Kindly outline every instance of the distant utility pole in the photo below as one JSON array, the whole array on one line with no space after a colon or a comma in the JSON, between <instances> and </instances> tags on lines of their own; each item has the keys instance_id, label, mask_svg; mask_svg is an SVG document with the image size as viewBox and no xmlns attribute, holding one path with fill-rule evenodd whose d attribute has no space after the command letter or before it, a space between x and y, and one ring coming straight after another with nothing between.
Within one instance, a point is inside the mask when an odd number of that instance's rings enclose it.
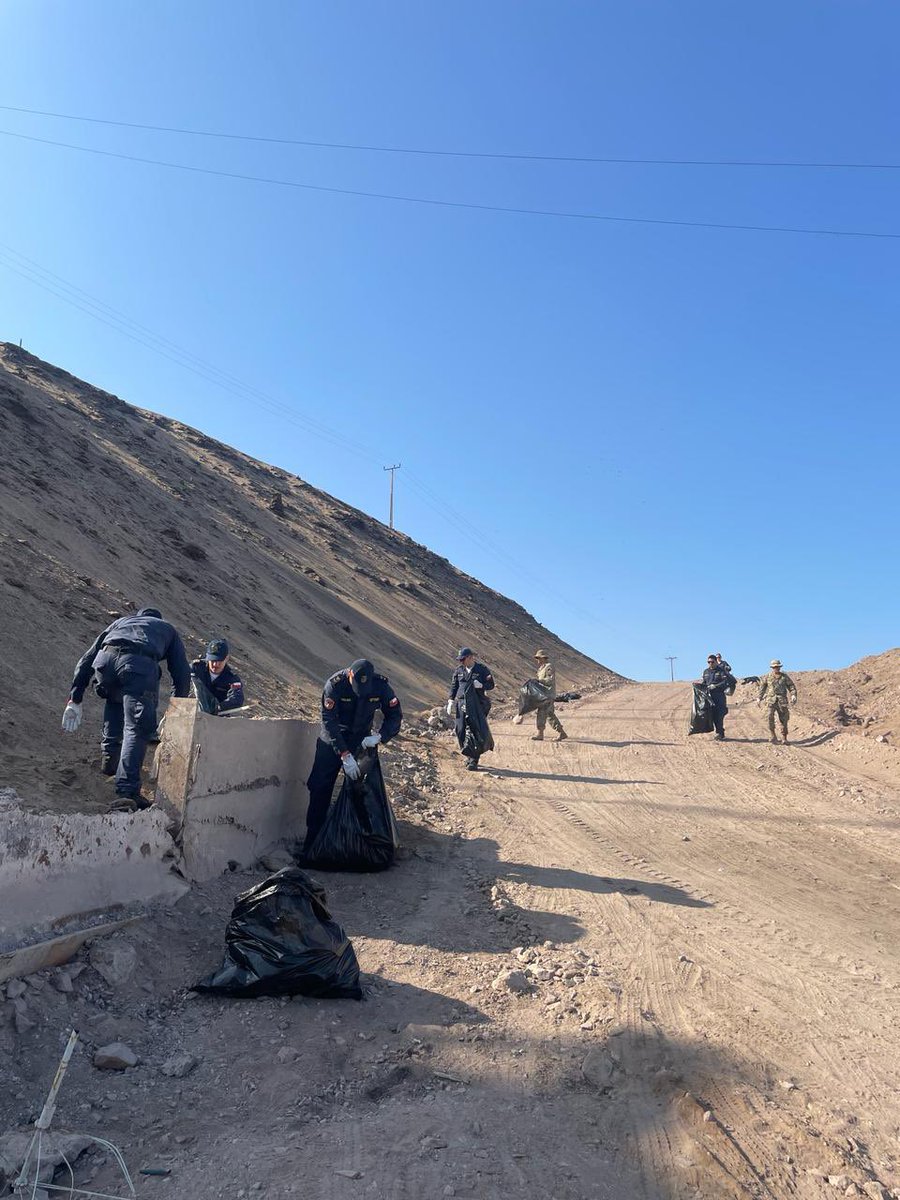
<instances>
[{"instance_id":1,"label":"distant utility pole","mask_svg":"<svg viewBox=\"0 0 900 1200\"><path fill-rule=\"evenodd\" d=\"M678 656L666 656L667 661L669 661L670 665L670 671L671 681L674 682L674 663Z\"/></svg>"},{"instance_id":2,"label":"distant utility pole","mask_svg":"<svg viewBox=\"0 0 900 1200\"><path fill-rule=\"evenodd\" d=\"M390 472L390 497L389 520L389 528L394 529L394 520L393 516L394 510L394 474L396 470L400 468L402 464L398 464L384 467L383 469Z\"/></svg>"}]
</instances>

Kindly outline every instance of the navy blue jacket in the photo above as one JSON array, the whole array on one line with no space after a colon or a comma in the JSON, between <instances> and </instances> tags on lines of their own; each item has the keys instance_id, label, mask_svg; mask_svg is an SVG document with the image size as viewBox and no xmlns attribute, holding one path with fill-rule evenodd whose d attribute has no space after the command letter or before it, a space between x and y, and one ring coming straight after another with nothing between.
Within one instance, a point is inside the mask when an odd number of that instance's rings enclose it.
<instances>
[{"instance_id":1,"label":"navy blue jacket","mask_svg":"<svg viewBox=\"0 0 900 1200\"><path fill-rule=\"evenodd\" d=\"M706 687L712 703L718 707L724 706L726 702L726 691L731 695L736 685L736 681L729 671L718 665L714 667L708 667L703 671L702 680Z\"/></svg>"},{"instance_id":2,"label":"navy blue jacket","mask_svg":"<svg viewBox=\"0 0 900 1200\"><path fill-rule=\"evenodd\" d=\"M470 678L479 680L483 686L481 691L486 692L492 690L495 685L492 673L484 664L477 662L473 665ZM449 699L453 701L464 688L466 681L466 668L460 663L453 675L450 686Z\"/></svg>"},{"instance_id":3,"label":"navy blue jacket","mask_svg":"<svg viewBox=\"0 0 900 1200\"><path fill-rule=\"evenodd\" d=\"M109 649L154 663L157 684L159 679L159 663L164 659L172 676L174 696L188 697L190 693L190 668L180 636L172 625L160 618L146 615L142 612L117 619L101 633L77 664L70 692L70 700L80 704L94 671L96 661L101 653Z\"/></svg>"},{"instance_id":4,"label":"navy blue jacket","mask_svg":"<svg viewBox=\"0 0 900 1200\"><path fill-rule=\"evenodd\" d=\"M357 752L364 737L371 733L375 714L380 710L384 716L380 731L382 743L386 743L399 732L402 719L400 703L386 677L373 673L370 691L360 696L355 694L346 669L333 674L327 681L323 689L321 714L322 738L339 755L346 751Z\"/></svg>"},{"instance_id":5,"label":"navy blue jacket","mask_svg":"<svg viewBox=\"0 0 900 1200\"><path fill-rule=\"evenodd\" d=\"M201 658L191 662L191 671L213 695L218 703L220 711L229 711L242 707L245 701L241 677L227 664L218 675L214 675L209 671L207 662Z\"/></svg>"}]
</instances>

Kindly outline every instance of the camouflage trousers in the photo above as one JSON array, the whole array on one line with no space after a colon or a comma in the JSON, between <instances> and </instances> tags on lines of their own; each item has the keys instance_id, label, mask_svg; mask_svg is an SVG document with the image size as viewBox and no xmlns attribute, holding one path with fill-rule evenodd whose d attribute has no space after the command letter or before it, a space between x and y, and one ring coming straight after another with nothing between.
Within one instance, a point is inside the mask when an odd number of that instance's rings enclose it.
<instances>
[{"instance_id":1,"label":"camouflage trousers","mask_svg":"<svg viewBox=\"0 0 900 1200\"><path fill-rule=\"evenodd\" d=\"M789 704L787 699L779 697L768 703L768 725L771 736L775 736L776 713L785 735L788 731L789 715Z\"/></svg>"},{"instance_id":2,"label":"camouflage trousers","mask_svg":"<svg viewBox=\"0 0 900 1200\"><path fill-rule=\"evenodd\" d=\"M536 714L536 723L538 733L543 733L546 726L549 723L552 729L558 733L565 733L563 727L556 715L553 703L537 707Z\"/></svg>"}]
</instances>

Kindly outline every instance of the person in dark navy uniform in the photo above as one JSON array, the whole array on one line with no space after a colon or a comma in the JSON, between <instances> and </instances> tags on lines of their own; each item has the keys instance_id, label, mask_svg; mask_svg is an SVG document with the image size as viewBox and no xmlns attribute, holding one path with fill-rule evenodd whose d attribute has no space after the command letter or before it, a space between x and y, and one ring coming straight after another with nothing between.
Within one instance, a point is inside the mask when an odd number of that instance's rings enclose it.
<instances>
[{"instance_id":1,"label":"person in dark navy uniform","mask_svg":"<svg viewBox=\"0 0 900 1200\"><path fill-rule=\"evenodd\" d=\"M204 657L191 662L191 672L198 703L203 711L213 714L232 711L243 706L245 701L242 680L229 664L230 650L226 639L215 639L208 644Z\"/></svg>"},{"instance_id":2,"label":"person in dark navy uniform","mask_svg":"<svg viewBox=\"0 0 900 1200\"><path fill-rule=\"evenodd\" d=\"M141 770L148 745L156 733L161 661L165 660L172 678L174 695L181 698L190 696L190 668L181 638L173 626L162 619L159 609L143 608L136 614L117 619L102 632L77 664L62 722L64 732L75 732L81 723L83 695L92 679L97 695L105 700L101 758L101 769L104 774L115 775L116 802L110 807L119 811L131 811L150 806L140 793Z\"/></svg>"},{"instance_id":3,"label":"person in dark navy uniform","mask_svg":"<svg viewBox=\"0 0 900 1200\"><path fill-rule=\"evenodd\" d=\"M355 756L361 751L386 743L398 733L402 722L402 713L399 701L385 676L377 674L370 660L358 659L349 668L337 672L326 681L321 699L321 732L317 740L315 758L307 783L309 795L305 849L310 847L325 821L336 781L341 769L350 780L359 779L360 769ZM371 731L375 717L380 710L382 721L379 732Z\"/></svg>"},{"instance_id":4,"label":"person in dark navy uniform","mask_svg":"<svg viewBox=\"0 0 900 1200\"><path fill-rule=\"evenodd\" d=\"M448 715L456 717L456 732L461 754L466 758L466 770L477 770L481 754L493 748L493 741L486 719L492 703L486 693L494 688L495 684L492 674L488 667L476 661L475 653L469 647L462 647L457 656L458 666L451 679L447 709Z\"/></svg>"}]
</instances>

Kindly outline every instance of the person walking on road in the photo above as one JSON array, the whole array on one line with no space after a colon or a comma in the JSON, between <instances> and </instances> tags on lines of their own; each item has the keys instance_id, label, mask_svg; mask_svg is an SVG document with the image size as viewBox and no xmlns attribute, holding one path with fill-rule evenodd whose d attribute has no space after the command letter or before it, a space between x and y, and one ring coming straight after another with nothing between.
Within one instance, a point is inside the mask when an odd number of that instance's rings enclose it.
<instances>
[{"instance_id":1,"label":"person walking on road","mask_svg":"<svg viewBox=\"0 0 900 1200\"><path fill-rule=\"evenodd\" d=\"M538 669L536 677L538 682L544 685L549 691L549 700L536 709L536 734L532 736L532 740L544 740L545 727L549 723L552 729L558 733L557 741L567 740L568 736L555 712L554 702L556 695L555 672L553 665L548 656L543 650L537 650L534 656Z\"/></svg>"},{"instance_id":2,"label":"person walking on road","mask_svg":"<svg viewBox=\"0 0 900 1200\"><path fill-rule=\"evenodd\" d=\"M486 666L476 661L476 656L470 648L463 647L457 656L458 665L451 680L447 709L448 716L455 716L457 738L461 753L466 759L466 770L477 770L480 756L494 749L493 739L487 721L487 716L491 707L491 701L487 694L495 685L492 674Z\"/></svg>"},{"instance_id":3,"label":"person walking on road","mask_svg":"<svg viewBox=\"0 0 900 1200\"><path fill-rule=\"evenodd\" d=\"M156 736L161 662L165 659L173 682L173 693L176 697L189 698L191 673L182 641L174 626L163 620L158 609L144 608L136 614L117 619L102 632L77 664L62 722L64 732L74 733L81 725L83 695L92 678L97 695L105 701L101 747L101 772L115 777L116 800L110 810L127 812L149 807L151 803L140 794L141 770L148 745Z\"/></svg>"},{"instance_id":4,"label":"person walking on road","mask_svg":"<svg viewBox=\"0 0 900 1200\"><path fill-rule=\"evenodd\" d=\"M736 681L725 666L720 665L716 654L709 654L706 667L699 682L705 686L709 700L715 732L715 740L721 741L725 740L724 727L724 718L728 711L726 697L734 692Z\"/></svg>"},{"instance_id":5,"label":"person walking on road","mask_svg":"<svg viewBox=\"0 0 900 1200\"><path fill-rule=\"evenodd\" d=\"M359 779L361 772L356 757L362 750L371 750L379 744L385 744L399 732L402 720L400 703L386 677L376 673L370 660L357 659L346 669L337 672L326 681L321 698L321 730L317 741L314 761L307 783L309 794L305 850L309 850L325 821L337 778L341 770L352 781ZM371 732L377 711L382 713L380 732Z\"/></svg>"},{"instance_id":6,"label":"person walking on road","mask_svg":"<svg viewBox=\"0 0 900 1200\"><path fill-rule=\"evenodd\" d=\"M783 672L781 660L773 659L770 664L770 672L760 679L760 687L757 704L761 705L766 699L768 712L768 725L771 743L778 744L775 726L776 714L781 727L783 744L788 744L789 705L797 702L797 689L790 676Z\"/></svg>"}]
</instances>

